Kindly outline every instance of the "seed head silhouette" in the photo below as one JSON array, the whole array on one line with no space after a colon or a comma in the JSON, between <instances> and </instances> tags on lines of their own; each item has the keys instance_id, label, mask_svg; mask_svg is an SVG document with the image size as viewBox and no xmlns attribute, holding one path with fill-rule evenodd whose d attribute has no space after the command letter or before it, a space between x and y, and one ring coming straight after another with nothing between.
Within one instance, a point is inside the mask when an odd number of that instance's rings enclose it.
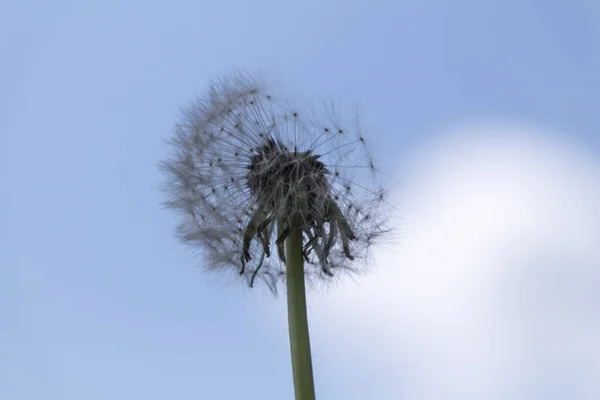
<instances>
[{"instance_id":1,"label":"seed head silhouette","mask_svg":"<svg viewBox=\"0 0 600 400\"><path fill-rule=\"evenodd\" d=\"M363 134L357 121L346 127L332 106L295 108L268 90L266 86L248 74L238 74L212 83L206 97L197 100L184 110L170 142L171 156L160 165L168 178L165 190L168 196L166 206L177 211L181 218L177 230L177 236L185 243L199 250L204 255L206 268L232 272L243 277L251 287L260 279L275 293L281 281L285 280L286 254L284 243L294 229L301 231L305 275L311 283L329 281L340 272L359 272L368 267L369 251L378 238L387 232L385 206L387 193L369 150L368 141Z\"/></svg>"}]
</instances>

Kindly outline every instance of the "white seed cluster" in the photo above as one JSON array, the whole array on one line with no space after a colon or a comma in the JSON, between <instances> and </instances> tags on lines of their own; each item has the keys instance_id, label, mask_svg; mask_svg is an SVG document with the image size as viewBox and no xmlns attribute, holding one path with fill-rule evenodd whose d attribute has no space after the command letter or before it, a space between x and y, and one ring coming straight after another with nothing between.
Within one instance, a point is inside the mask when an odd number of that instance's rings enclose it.
<instances>
[{"instance_id":1,"label":"white seed cluster","mask_svg":"<svg viewBox=\"0 0 600 400\"><path fill-rule=\"evenodd\" d=\"M358 128L342 127L331 109L321 109L318 113L286 107L251 77L237 75L229 79L213 83L207 97L199 100L187 108L171 142L172 156L160 165L168 176L166 205L178 211L182 217L178 227L178 238L200 250L205 257L205 266L211 269L235 271L245 277L251 286L260 278L274 291L285 276L285 253L283 243L293 229L302 231L306 276L315 279L329 279L338 271L358 271L367 265L368 250L377 238L386 232L384 207L386 194L362 134Z\"/></svg>"}]
</instances>

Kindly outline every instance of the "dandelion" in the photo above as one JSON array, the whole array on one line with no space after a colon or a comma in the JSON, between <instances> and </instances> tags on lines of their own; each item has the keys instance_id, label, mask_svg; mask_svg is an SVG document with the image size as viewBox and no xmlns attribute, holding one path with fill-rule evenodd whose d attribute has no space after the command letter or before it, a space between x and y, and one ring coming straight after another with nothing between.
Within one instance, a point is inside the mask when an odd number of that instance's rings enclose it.
<instances>
[{"instance_id":1,"label":"dandelion","mask_svg":"<svg viewBox=\"0 0 600 400\"><path fill-rule=\"evenodd\" d=\"M169 178L166 190L169 196L166 206L177 211L181 217L177 232L179 239L204 253L206 268L222 271L230 271L244 278L252 288L260 279L275 293L281 281L287 283L288 313L296 399L314 398L306 313L305 278L311 283L331 281L340 272L359 272L368 266L369 250L378 238L386 232L384 207L386 192L380 183L378 171L368 149L368 143L357 123L349 127L344 126L332 106L316 110L294 108L272 93L261 83L246 74L212 83L207 97L198 100L186 109L170 144L174 154L161 165Z\"/></svg>"}]
</instances>

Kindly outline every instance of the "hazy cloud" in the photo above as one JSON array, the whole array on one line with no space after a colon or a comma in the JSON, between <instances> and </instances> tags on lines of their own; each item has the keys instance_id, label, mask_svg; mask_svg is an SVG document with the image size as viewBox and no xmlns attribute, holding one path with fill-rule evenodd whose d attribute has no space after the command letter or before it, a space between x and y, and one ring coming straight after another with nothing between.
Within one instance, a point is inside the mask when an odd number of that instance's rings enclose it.
<instances>
[{"instance_id":1,"label":"hazy cloud","mask_svg":"<svg viewBox=\"0 0 600 400\"><path fill-rule=\"evenodd\" d=\"M321 331L327 323L332 345L339 352L358 351L387 366L390 398L431 399L550 399L554 398L587 399L600 398L600 249L600 161L567 136L537 128L499 123L477 123L448 129L423 145L406 165L407 180L398 197L402 221L402 237L399 243L377 253L377 269L357 285L349 282L325 296L319 294L319 306L311 309L313 329Z\"/></svg>"}]
</instances>

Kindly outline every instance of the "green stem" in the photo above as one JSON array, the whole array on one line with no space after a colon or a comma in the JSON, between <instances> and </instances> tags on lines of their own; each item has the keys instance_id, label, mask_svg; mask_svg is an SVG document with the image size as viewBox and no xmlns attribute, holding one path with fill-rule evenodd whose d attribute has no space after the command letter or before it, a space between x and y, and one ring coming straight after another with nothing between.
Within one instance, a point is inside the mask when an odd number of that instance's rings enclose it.
<instances>
[{"instance_id":1,"label":"green stem","mask_svg":"<svg viewBox=\"0 0 600 400\"><path fill-rule=\"evenodd\" d=\"M287 260L286 273L289 333L295 397L296 400L315 400L315 395L307 315L304 268L302 234L302 230L294 229L286 239L286 256Z\"/></svg>"}]
</instances>

